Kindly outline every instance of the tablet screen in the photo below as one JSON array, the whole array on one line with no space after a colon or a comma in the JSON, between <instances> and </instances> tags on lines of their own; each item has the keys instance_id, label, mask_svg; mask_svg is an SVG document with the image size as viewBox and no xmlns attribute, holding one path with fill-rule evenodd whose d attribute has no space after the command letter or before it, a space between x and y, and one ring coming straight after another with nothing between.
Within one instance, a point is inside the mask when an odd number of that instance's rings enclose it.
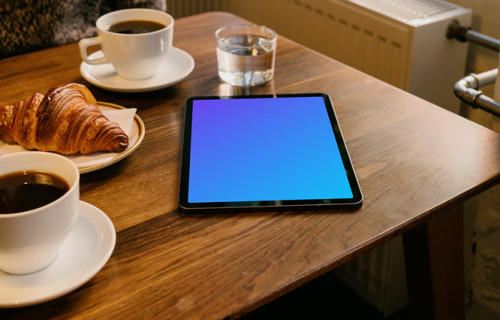
<instances>
[{"instance_id":1,"label":"tablet screen","mask_svg":"<svg viewBox=\"0 0 500 320\"><path fill-rule=\"evenodd\" d=\"M361 193L328 96L321 94L301 95L214 97L194 97L187 100L179 204L183 209L232 208L281 208L330 206L357 207L361 204Z\"/></svg>"}]
</instances>

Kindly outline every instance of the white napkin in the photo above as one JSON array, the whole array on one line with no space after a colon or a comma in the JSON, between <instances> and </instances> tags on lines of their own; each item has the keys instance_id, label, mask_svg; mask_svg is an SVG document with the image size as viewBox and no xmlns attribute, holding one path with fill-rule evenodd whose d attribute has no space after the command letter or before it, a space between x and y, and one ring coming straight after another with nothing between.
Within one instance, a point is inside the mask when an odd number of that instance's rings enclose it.
<instances>
[{"instance_id":1,"label":"white napkin","mask_svg":"<svg viewBox=\"0 0 500 320\"><path fill-rule=\"evenodd\" d=\"M128 109L105 110L102 111L105 116L111 121L118 123L120 127L123 131L129 135L130 135L130 131L137 108L130 108Z\"/></svg>"}]
</instances>

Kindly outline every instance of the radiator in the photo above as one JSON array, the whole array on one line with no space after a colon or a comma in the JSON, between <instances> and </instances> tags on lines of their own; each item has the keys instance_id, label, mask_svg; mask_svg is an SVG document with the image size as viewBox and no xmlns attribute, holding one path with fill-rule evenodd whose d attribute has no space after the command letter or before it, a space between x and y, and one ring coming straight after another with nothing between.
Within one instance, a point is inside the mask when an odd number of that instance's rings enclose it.
<instances>
[{"instance_id":1,"label":"radiator","mask_svg":"<svg viewBox=\"0 0 500 320\"><path fill-rule=\"evenodd\" d=\"M467 44L444 39L447 26L451 20L457 20L463 25L470 25L472 15L470 10L441 0L254 0L169 0L167 9L176 17L207 11L218 10L230 11L259 24L263 24L275 29L278 33L395 86L452 111L459 113L459 102L454 96L452 89L455 81L464 75L467 51Z\"/></svg>"},{"instance_id":2,"label":"radiator","mask_svg":"<svg viewBox=\"0 0 500 320\"><path fill-rule=\"evenodd\" d=\"M448 25L455 19L465 26L471 25L472 10L439 0L219 0L169 0L167 9L176 17L211 10L222 10L232 12L253 22L271 27L282 35L395 86L456 113L460 112L460 101L454 96L453 88L456 81L465 75L467 44L452 40L447 40L445 36ZM399 237L335 270L336 274L385 315L389 315L407 303L402 241Z\"/></svg>"}]
</instances>

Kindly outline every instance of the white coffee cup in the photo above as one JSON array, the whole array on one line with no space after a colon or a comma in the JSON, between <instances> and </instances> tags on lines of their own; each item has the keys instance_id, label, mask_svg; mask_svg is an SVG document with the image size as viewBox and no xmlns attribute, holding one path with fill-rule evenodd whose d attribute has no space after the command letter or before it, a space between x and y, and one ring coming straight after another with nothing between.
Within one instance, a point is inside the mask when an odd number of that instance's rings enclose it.
<instances>
[{"instance_id":1,"label":"white coffee cup","mask_svg":"<svg viewBox=\"0 0 500 320\"><path fill-rule=\"evenodd\" d=\"M26 211L14 213L0 213L0 270L13 274L28 274L44 269L55 260L62 245L77 221L79 204L79 171L75 164L67 158L57 154L45 152L37 152L33 151L10 154L0 156L0 177L12 173L26 171L38 171L50 173L64 179L68 184L69 190L57 199L43 206Z\"/></svg>"},{"instance_id":2,"label":"white coffee cup","mask_svg":"<svg viewBox=\"0 0 500 320\"><path fill-rule=\"evenodd\" d=\"M83 60L88 64L93 65L107 63L111 63L118 75L125 79L134 80L141 80L149 78L155 75L159 68L159 65L164 61L172 46L174 23L173 17L165 12L151 9L126 9L111 12L102 16L97 20L96 25L98 33L97 37L84 39L79 42L80 53ZM146 21L155 22L165 26L165 27L159 30L144 33L128 34L109 31L110 27L124 21ZM100 46L104 55L97 59L94 54L93 59L89 57L87 49L92 46Z\"/></svg>"}]
</instances>

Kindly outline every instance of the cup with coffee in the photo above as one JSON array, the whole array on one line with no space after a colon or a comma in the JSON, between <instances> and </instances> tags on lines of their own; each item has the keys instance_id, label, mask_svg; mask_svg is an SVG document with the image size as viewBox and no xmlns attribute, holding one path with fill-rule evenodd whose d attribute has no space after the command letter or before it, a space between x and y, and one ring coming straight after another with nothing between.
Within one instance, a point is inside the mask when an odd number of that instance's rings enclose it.
<instances>
[{"instance_id":1,"label":"cup with coffee","mask_svg":"<svg viewBox=\"0 0 500 320\"><path fill-rule=\"evenodd\" d=\"M92 65L110 63L120 77L130 80L141 80L150 78L155 75L161 63L167 56L172 46L174 20L172 16L165 12L151 9L126 9L111 12L100 17L96 23L98 36L80 40L79 45L81 57L86 63ZM88 48L94 46L100 47L104 55L98 58L89 57Z\"/></svg>"},{"instance_id":2,"label":"cup with coffee","mask_svg":"<svg viewBox=\"0 0 500 320\"><path fill-rule=\"evenodd\" d=\"M78 218L79 198L79 171L75 164L67 158L53 153L33 151L9 154L0 156L0 270L13 274L28 274L44 269L54 261L64 241L73 228Z\"/></svg>"}]
</instances>

